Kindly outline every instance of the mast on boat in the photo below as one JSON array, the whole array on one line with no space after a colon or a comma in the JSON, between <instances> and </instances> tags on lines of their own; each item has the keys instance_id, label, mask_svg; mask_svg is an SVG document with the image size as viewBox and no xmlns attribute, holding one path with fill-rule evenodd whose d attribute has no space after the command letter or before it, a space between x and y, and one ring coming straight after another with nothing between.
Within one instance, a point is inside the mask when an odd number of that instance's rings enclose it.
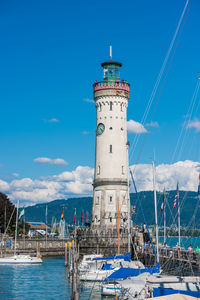
<instances>
[{"instance_id":1,"label":"mast on boat","mask_svg":"<svg viewBox=\"0 0 200 300\"><path fill-rule=\"evenodd\" d=\"M152 164L153 168L153 182L154 198L155 214L155 218L156 234L156 248L157 258L157 262L159 262L159 254L158 239L158 224L157 209L157 199L156 194L155 179L155 164L153 160Z\"/></svg>"},{"instance_id":2,"label":"mast on boat","mask_svg":"<svg viewBox=\"0 0 200 300\"><path fill-rule=\"evenodd\" d=\"M180 231L180 203L179 192L178 188L179 188L177 183L177 188L178 202L178 232L179 242L179 246L181 246L181 242Z\"/></svg>"},{"instance_id":3,"label":"mast on boat","mask_svg":"<svg viewBox=\"0 0 200 300\"><path fill-rule=\"evenodd\" d=\"M18 212L19 204L19 200L17 201L17 205L16 220L15 234L15 238L14 251L14 257L16 254L16 245L17 237L17 233L18 229L17 231L18 227Z\"/></svg>"},{"instance_id":4,"label":"mast on boat","mask_svg":"<svg viewBox=\"0 0 200 300\"><path fill-rule=\"evenodd\" d=\"M128 219L128 253L130 253L131 249L130 250L131 246L130 248L131 242L130 244L131 238L131 221L130 200L129 183L129 167L127 167L127 182L128 186L127 193L128 209L128 217L127 215ZM129 166L129 158L128 153L129 147L129 143L127 143L127 166Z\"/></svg>"},{"instance_id":5,"label":"mast on boat","mask_svg":"<svg viewBox=\"0 0 200 300\"><path fill-rule=\"evenodd\" d=\"M120 253L120 228L119 213L119 199L117 199L117 206L118 220L117 224L118 226L117 225L118 231L118 256Z\"/></svg>"},{"instance_id":6,"label":"mast on boat","mask_svg":"<svg viewBox=\"0 0 200 300\"><path fill-rule=\"evenodd\" d=\"M46 228L46 232L45 241L46 239L45 244L46 242L46 248L47 246L47 217L48 209L47 211L47 206L46 204L45 218Z\"/></svg>"},{"instance_id":7,"label":"mast on boat","mask_svg":"<svg viewBox=\"0 0 200 300\"><path fill-rule=\"evenodd\" d=\"M163 192L164 202L164 245L166 242L166 203L165 192L165 188Z\"/></svg>"}]
</instances>

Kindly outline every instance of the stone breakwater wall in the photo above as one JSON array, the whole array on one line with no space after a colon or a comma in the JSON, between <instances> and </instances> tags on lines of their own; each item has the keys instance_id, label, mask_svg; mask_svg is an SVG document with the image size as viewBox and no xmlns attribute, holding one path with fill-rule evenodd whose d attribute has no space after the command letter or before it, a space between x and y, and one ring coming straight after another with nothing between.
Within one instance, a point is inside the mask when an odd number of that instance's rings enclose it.
<instances>
[{"instance_id":1,"label":"stone breakwater wall","mask_svg":"<svg viewBox=\"0 0 200 300\"><path fill-rule=\"evenodd\" d=\"M43 256L64 256L65 248L65 243L70 242L72 241L69 239L29 239L25 240L21 239L17 240L16 247L16 251L21 254L28 254L32 256L37 255L35 254L39 253ZM5 253L9 255L9 254L13 253L14 249L14 240L12 239L8 239L8 238L2 243L1 248L1 252L4 256Z\"/></svg>"}]
</instances>

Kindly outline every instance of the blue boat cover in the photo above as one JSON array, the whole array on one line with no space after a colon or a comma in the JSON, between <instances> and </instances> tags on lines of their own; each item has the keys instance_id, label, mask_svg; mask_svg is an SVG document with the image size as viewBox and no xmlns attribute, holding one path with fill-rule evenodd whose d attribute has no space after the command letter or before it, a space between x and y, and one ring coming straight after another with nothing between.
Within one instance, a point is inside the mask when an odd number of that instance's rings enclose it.
<instances>
[{"instance_id":1,"label":"blue boat cover","mask_svg":"<svg viewBox=\"0 0 200 300\"><path fill-rule=\"evenodd\" d=\"M103 264L102 270L111 270L115 268L111 266L113 265L111 264L107 264L107 262L104 266Z\"/></svg>"},{"instance_id":2,"label":"blue boat cover","mask_svg":"<svg viewBox=\"0 0 200 300\"><path fill-rule=\"evenodd\" d=\"M93 258L93 260L104 260L119 259L124 259L124 261L129 261L130 263L131 259L130 253L128 253L124 255L111 256L107 257L101 257Z\"/></svg>"},{"instance_id":3,"label":"blue boat cover","mask_svg":"<svg viewBox=\"0 0 200 300\"><path fill-rule=\"evenodd\" d=\"M177 290L165 288L153 288L153 296L156 297L168 295L177 294L177 293L180 294L188 295L194 297L198 299L200 298L200 291L183 290Z\"/></svg>"},{"instance_id":4,"label":"blue boat cover","mask_svg":"<svg viewBox=\"0 0 200 300\"><path fill-rule=\"evenodd\" d=\"M112 281L120 279L125 279L129 277L132 277L137 276L141 274L146 272L151 274L156 273L160 273L160 265L158 262L157 265L154 267L145 268L141 269L131 268L121 268L114 272L108 277L103 281Z\"/></svg>"}]
</instances>

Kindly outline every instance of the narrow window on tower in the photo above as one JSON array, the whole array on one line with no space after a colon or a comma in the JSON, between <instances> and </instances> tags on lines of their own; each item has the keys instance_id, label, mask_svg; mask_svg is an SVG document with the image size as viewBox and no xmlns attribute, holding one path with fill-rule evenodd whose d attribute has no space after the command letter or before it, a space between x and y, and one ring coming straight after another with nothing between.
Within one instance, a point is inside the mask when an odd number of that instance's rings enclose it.
<instances>
[{"instance_id":1,"label":"narrow window on tower","mask_svg":"<svg viewBox=\"0 0 200 300\"><path fill-rule=\"evenodd\" d=\"M110 222L112 222L112 217L110 217Z\"/></svg>"},{"instance_id":2,"label":"narrow window on tower","mask_svg":"<svg viewBox=\"0 0 200 300\"><path fill-rule=\"evenodd\" d=\"M112 145L110 145L110 153L112 153Z\"/></svg>"},{"instance_id":3,"label":"narrow window on tower","mask_svg":"<svg viewBox=\"0 0 200 300\"><path fill-rule=\"evenodd\" d=\"M102 109L102 106L100 102L99 106L99 110L101 113Z\"/></svg>"},{"instance_id":4,"label":"narrow window on tower","mask_svg":"<svg viewBox=\"0 0 200 300\"><path fill-rule=\"evenodd\" d=\"M112 111L112 104L114 103L110 102L110 111Z\"/></svg>"},{"instance_id":5,"label":"narrow window on tower","mask_svg":"<svg viewBox=\"0 0 200 300\"><path fill-rule=\"evenodd\" d=\"M98 166L97 171L97 175L100 175L100 166Z\"/></svg>"},{"instance_id":6,"label":"narrow window on tower","mask_svg":"<svg viewBox=\"0 0 200 300\"><path fill-rule=\"evenodd\" d=\"M121 104L121 110L123 113L123 104Z\"/></svg>"},{"instance_id":7,"label":"narrow window on tower","mask_svg":"<svg viewBox=\"0 0 200 300\"><path fill-rule=\"evenodd\" d=\"M122 166L122 175L124 175L124 166Z\"/></svg>"},{"instance_id":8,"label":"narrow window on tower","mask_svg":"<svg viewBox=\"0 0 200 300\"><path fill-rule=\"evenodd\" d=\"M112 203L112 196L110 196L110 203Z\"/></svg>"},{"instance_id":9,"label":"narrow window on tower","mask_svg":"<svg viewBox=\"0 0 200 300\"><path fill-rule=\"evenodd\" d=\"M96 205L99 205L99 196L97 196L96 199Z\"/></svg>"}]
</instances>

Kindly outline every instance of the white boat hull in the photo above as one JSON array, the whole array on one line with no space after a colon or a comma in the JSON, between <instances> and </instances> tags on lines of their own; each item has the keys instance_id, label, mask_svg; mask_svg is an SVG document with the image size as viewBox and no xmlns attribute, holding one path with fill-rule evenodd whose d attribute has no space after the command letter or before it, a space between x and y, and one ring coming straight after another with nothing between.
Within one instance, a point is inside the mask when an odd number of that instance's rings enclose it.
<instances>
[{"instance_id":1,"label":"white boat hull","mask_svg":"<svg viewBox=\"0 0 200 300\"><path fill-rule=\"evenodd\" d=\"M6 257L0 258L0 265L4 265L13 264L15 265L20 264L38 264L42 263L42 259L37 257L32 257L28 255L27 256L25 255L15 255L17 256Z\"/></svg>"},{"instance_id":2,"label":"white boat hull","mask_svg":"<svg viewBox=\"0 0 200 300\"><path fill-rule=\"evenodd\" d=\"M104 279L111 275L114 271L116 271L116 269L114 270L98 270L95 272L88 272L84 274L81 274L79 278L80 278L81 281L104 281Z\"/></svg>"}]
</instances>

